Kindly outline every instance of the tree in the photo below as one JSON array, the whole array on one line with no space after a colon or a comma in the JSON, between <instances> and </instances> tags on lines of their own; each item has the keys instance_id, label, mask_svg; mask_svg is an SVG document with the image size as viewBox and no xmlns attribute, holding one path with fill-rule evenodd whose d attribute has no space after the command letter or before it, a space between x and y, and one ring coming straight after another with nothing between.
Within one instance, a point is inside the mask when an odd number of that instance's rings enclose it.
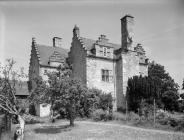
<instances>
[{"instance_id":1,"label":"tree","mask_svg":"<svg viewBox=\"0 0 184 140\"><path fill-rule=\"evenodd\" d=\"M179 87L180 86L176 83L174 81L170 75L169 74L168 72L167 74L164 68L165 67L161 65L156 63L153 60L150 64L149 62L148 71L148 77L150 77L150 78L155 80L159 86L161 91L159 92L164 93L166 91L170 90L177 91Z\"/></svg>"},{"instance_id":2,"label":"tree","mask_svg":"<svg viewBox=\"0 0 184 140\"><path fill-rule=\"evenodd\" d=\"M87 89L85 86L83 86L79 80L71 78L70 73L71 75L71 69L67 63L63 63L65 64L59 66L57 72L55 72L47 73L48 77L48 81L43 81L40 77L35 80L37 84L37 86L32 92L29 98L32 102L37 103L49 103L51 106L51 117L52 121L54 117L53 115L54 109L56 105L60 105L60 106L65 108L69 114L70 124L72 127L74 124L74 120L76 112L76 108L79 106L81 101L84 96L83 96Z\"/></svg>"},{"instance_id":3,"label":"tree","mask_svg":"<svg viewBox=\"0 0 184 140\"><path fill-rule=\"evenodd\" d=\"M12 115L10 116L16 115L18 119L18 121L20 125L21 130L23 133L24 129L25 121L23 117L22 118L21 110L20 106L18 104L18 100L17 100L15 95L16 91L15 86L16 82L21 82L22 77L23 78L25 78L28 76L23 72L23 68L22 67L20 72L18 72L13 69L15 62L13 59L8 59L6 60L7 64L4 66L0 66L0 71L1 75L0 80L0 108L4 110L6 113L7 114Z\"/></svg>"},{"instance_id":4,"label":"tree","mask_svg":"<svg viewBox=\"0 0 184 140\"><path fill-rule=\"evenodd\" d=\"M182 88L184 91L184 80L183 78Z\"/></svg>"},{"instance_id":5,"label":"tree","mask_svg":"<svg viewBox=\"0 0 184 140\"><path fill-rule=\"evenodd\" d=\"M160 90L159 86L157 82L157 80L153 79L149 78L151 77L133 76L135 77L129 78L128 83L126 97L128 102L128 106L129 110L135 111L137 112L140 108L141 104L143 101L149 104L153 104L154 99L156 99L158 105L159 103L160 105Z\"/></svg>"},{"instance_id":6,"label":"tree","mask_svg":"<svg viewBox=\"0 0 184 140\"><path fill-rule=\"evenodd\" d=\"M179 97L176 92L175 92L171 90L167 91L162 95L162 100L165 106L165 109L172 111L177 110L178 112L178 99Z\"/></svg>"}]
</instances>

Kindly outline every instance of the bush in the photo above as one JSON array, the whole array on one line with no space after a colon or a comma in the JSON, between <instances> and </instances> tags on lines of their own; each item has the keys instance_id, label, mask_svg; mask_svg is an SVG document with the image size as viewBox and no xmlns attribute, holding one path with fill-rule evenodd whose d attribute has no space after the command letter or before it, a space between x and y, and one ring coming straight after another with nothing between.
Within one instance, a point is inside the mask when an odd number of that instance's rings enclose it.
<instances>
[{"instance_id":1,"label":"bush","mask_svg":"<svg viewBox=\"0 0 184 140\"><path fill-rule=\"evenodd\" d=\"M128 115L128 120L135 122L138 122L140 119L139 115L133 112L130 112Z\"/></svg>"},{"instance_id":2,"label":"bush","mask_svg":"<svg viewBox=\"0 0 184 140\"><path fill-rule=\"evenodd\" d=\"M174 127L178 126L178 121L176 119L172 118L170 118L169 121L170 126Z\"/></svg>"},{"instance_id":3,"label":"bush","mask_svg":"<svg viewBox=\"0 0 184 140\"><path fill-rule=\"evenodd\" d=\"M79 108L77 108L77 112L78 112L77 116L84 117L91 117L91 116L94 112L95 110L102 109L104 111L109 111L109 113L112 112L113 105L112 104L112 97L110 93L108 94L104 93L100 90L94 88L92 89L88 89L87 93L85 94L84 98L81 99L83 100L81 100ZM109 117L111 117L110 115Z\"/></svg>"},{"instance_id":4,"label":"bush","mask_svg":"<svg viewBox=\"0 0 184 140\"><path fill-rule=\"evenodd\" d=\"M126 115L120 112L113 112L113 119L115 120L122 121L126 121Z\"/></svg>"},{"instance_id":5,"label":"bush","mask_svg":"<svg viewBox=\"0 0 184 140\"><path fill-rule=\"evenodd\" d=\"M154 109L153 105L146 103L148 102L143 101L142 103L141 101L140 108L140 112L139 112L141 117L147 120L153 120L154 113Z\"/></svg>"},{"instance_id":6,"label":"bush","mask_svg":"<svg viewBox=\"0 0 184 140\"><path fill-rule=\"evenodd\" d=\"M23 116L25 120L26 125L27 124L31 124L42 123L44 122L43 118L35 117L37 116L28 115L24 114Z\"/></svg>"},{"instance_id":7,"label":"bush","mask_svg":"<svg viewBox=\"0 0 184 140\"><path fill-rule=\"evenodd\" d=\"M110 115L105 111L101 109L99 109L95 110L92 114L92 119L95 121L101 121L102 120L107 121L109 119Z\"/></svg>"},{"instance_id":8,"label":"bush","mask_svg":"<svg viewBox=\"0 0 184 140\"><path fill-rule=\"evenodd\" d=\"M168 112L166 112L162 110L158 110L156 113L156 119L159 120L165 119L169 118L169 116Z\"/></svg>"},{"instance_id":9,"label":"bush","mask_svg":"<svg viewBox=\"0 0 184 140\"><path fill-rule=\"evenodd\" d=\"M180 131L184 132L184 120L181 120L178 122L178 126L176 128L177 131Z\"/></svg>"},{"instance_id":10,"label":"bush","mask_svg":"<svg viewBox=\"0 0 184 140\"><path fill-rule=\"evenodd\" d=\"M174 118L168 117L169 118L164 118L159 120L158 122L162 125L170 125L172 127L177 127L181 124L182 124L180 121ZM182 128L182 125L181 126Z\"/></svg>"}]
</instances>

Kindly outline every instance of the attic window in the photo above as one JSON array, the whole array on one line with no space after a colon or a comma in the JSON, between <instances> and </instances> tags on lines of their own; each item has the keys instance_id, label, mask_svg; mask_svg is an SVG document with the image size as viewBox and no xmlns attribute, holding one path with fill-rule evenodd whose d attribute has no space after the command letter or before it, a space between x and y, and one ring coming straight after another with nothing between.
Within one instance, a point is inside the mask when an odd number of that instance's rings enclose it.
<instances>
[{"instance_id":1,"label":"attic window","mask_svg":"<svg viewBox=\"0 0 184 140\"><path fill-rule=\"evenodd\" d=\"M107 56L107 48L105 46L103 49L103 56Z\"/></svg>"}]
</instances>

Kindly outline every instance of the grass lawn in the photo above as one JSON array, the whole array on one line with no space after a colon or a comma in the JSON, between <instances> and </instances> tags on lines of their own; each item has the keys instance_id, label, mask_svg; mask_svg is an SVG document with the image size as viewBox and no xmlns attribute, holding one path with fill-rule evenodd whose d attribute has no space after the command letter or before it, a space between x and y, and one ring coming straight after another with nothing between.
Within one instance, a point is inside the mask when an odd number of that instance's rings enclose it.
<instances>
[{"instance_id":1,"label":"grass lawn","mask_svg":"<svg viewBox=\"0 0 184 140\"><path fill-rule=\"evenodd\" d=\"M81 121L75 121L75 125L74 127L70 127L68 126L69 122L70 121L60 120L52 124L51 123L33 124L26 125L25 136L25 140L184 140L184 133L176 132L171 132L159 130L155 130L139 128L125 125L119 124L116 122L103 122ZM3 139L5 140L12 139L12 133L10 134L6 134Z\"/></svg>"}]
</instances>

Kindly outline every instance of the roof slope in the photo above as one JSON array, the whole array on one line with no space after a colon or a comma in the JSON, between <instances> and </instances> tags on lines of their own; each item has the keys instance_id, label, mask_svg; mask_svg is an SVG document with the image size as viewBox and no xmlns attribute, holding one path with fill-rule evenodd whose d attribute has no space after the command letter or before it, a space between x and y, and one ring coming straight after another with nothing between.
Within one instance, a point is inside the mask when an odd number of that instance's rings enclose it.
<instances>
[{"instance_id":1,"label":"roof slope","mask_svg":"<svg viewBox=\"0 0 184 140\"><path fill-rule=\"evenodd\" d=\"M56 47L43 45L36 44L36 46L35 46L37 50L39 57L39 64L45 66L51 66L47 63L49 62L49 58L55 53L57 52L64 58L66 58L68 54L68 51L67 50L60 47Z\"/></svg>"},{"instance_id":2,"label":"roof slope","mask_svg":"<svg viewBox=\"0 0 184 140\"><path fill-rule=\"evenodd\" d=\"M115 51L116 50L118 49L122 47L121 46L120 44L116 44L107 42L100 42L97 40L90 39L82 37L80 37L81 40L84 44L87 50L91 50L96 42L97 44L102 46L113 47Z\"/></svg>"}]
</instances>

